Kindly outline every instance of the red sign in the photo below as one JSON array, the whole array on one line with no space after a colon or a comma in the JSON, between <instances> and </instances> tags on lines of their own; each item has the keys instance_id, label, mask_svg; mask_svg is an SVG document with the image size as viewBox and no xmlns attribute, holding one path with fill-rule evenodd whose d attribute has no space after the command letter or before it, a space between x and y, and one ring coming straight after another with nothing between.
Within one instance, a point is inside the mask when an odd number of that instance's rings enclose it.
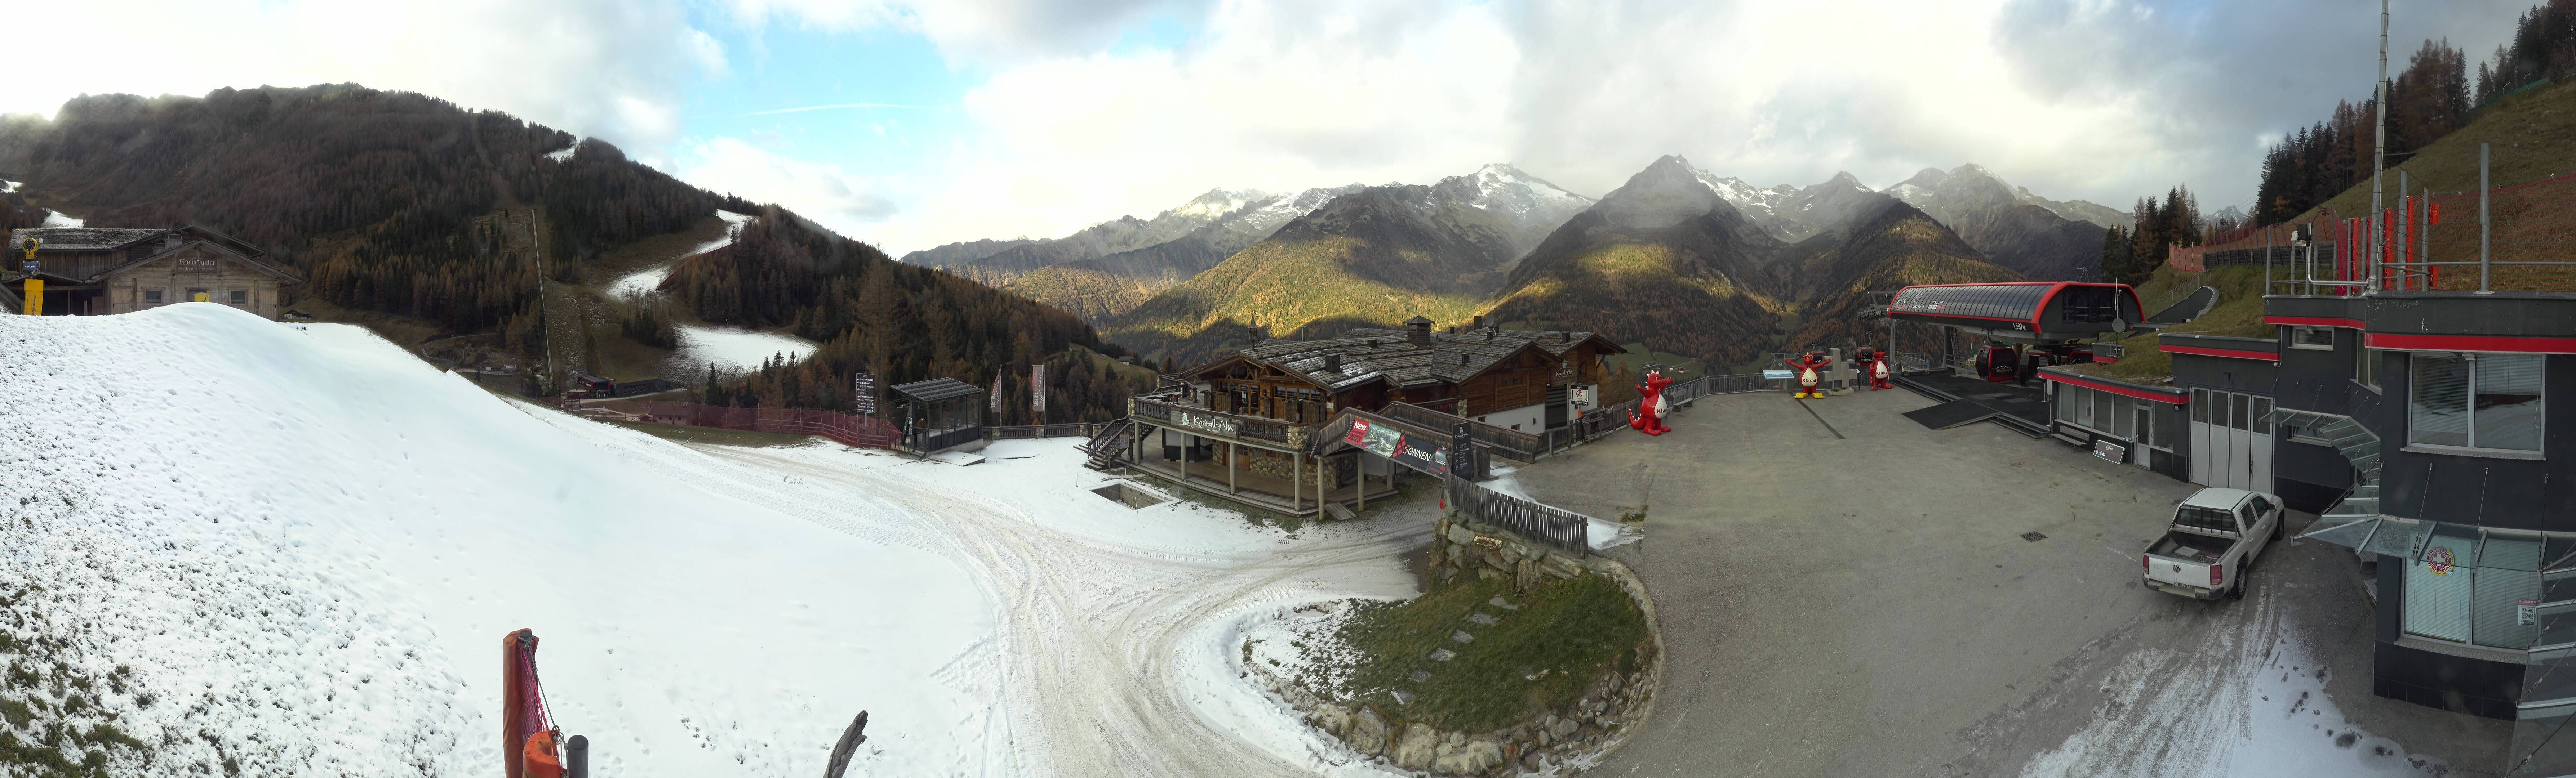
<instances>
[{"instance_id":1,"label":"red sign","mask_svg":"<svg viewBox=\"0 0 2576 778\"><path fill-rule=\"evenodd\" d=\"M2436 546L2426 553L2425 559L2429 572L2435 575L2445 575L2453 569L2454 558L2452 552L2447 548Z\"/></svg>"},{"instance_id":2,"label":"red sign","mask_svg":"<svg viewBox=\"0 0 2576 778\"><path fill-rule=\"evenodd\" d=\"M1356 446L1364 444L1369 428L1369 422L1363 419L1353 418L1350 432L1345 437L1345 442Z\"/></svg>"}]
</instances>

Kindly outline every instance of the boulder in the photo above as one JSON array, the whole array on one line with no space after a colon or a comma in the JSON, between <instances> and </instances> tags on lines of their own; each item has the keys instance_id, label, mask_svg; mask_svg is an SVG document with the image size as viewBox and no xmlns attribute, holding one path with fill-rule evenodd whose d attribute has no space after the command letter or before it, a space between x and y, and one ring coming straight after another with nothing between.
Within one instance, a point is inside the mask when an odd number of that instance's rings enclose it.
<instances>
[{"instance_id":1,"label":"boulder","mask_svg":"<svg viewBox=\"0 0 2576 778\"><path fill-rule=\"evenodd\" d=\"M1579 726L1579 722L1571 718L1557 718L1551 728L1556 739L1562 740L1572 735Z\"/></svg>"},{"instance_id":2,"label":"boulder","mask_svg":"<svg viewBox=\"0 0 2576 778\"><path fill-rule=\"evenodd\" d=\"M1581 564L1562 555L1554 554L1549 554L1541 564L1542 570L1548 574L1561 578L1571 579L1582 575L1583 571Z\"/></svg>"},{"instance_id":3,"label":"boulder","mask_svg":"<svg viewBox=\"0 0 2576 778\"><path fill-rule=\"evenodd\" d=\"M1468 545L1473 543L1476 537L1475 533L1460 525L1453 524L1448 527L1447 536L1452 543L1460 545Z\"/></svg>"},{"instance_id":4,"label":"boulder","mask_svg":"<svg viewBox=\"0 0 2576 778\"><path fill-rule=\"evenodd\" d=\"M1393 747L1390 755L1392 763L1400 769L1419 770L1430 769L1436 755L1437 733L1427 724L1417 722L1408 725Z\"/></svg>"},{"instance_id":5,"label":"boulder","mask_svg":"<svg viewBox=\"0 0 2576 778\"><path fill-rule=\"evenodd\" d=\"M1372 709L1364 707L1352 718L1348 733L1343 740L1351 748L1365 756L1373 756L1382 752L1387 744L1388 723Z\"/></svg>"},{"instance_id":6,"label":"boulder","mask_svg":"<svg viewBox=\"0 0 2576 778\"><path fill-rule=\"evenodd\" d=\"M1315 706L1312 718L1320 728L1336 737L1340 737L1350 730L1351 716L1348 710L1338 705L1327 703Z\"/></svg>"}]
</instances>

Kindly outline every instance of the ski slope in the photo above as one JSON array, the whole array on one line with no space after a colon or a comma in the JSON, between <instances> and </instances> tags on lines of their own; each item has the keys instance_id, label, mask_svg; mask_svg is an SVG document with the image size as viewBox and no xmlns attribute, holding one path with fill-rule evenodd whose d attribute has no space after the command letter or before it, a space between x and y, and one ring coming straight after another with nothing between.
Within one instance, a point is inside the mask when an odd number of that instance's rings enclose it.
<instances>
[{"instance_id":1,"label":"ski slope","mask_svg":"<svg viewBox=\"0 0 2576 778\"><path fill-rule=\"evenodd\" d=\"M852 715L870 710L869 739L849 775L1292 775L1376 773L1237 677L1241 631L1305 601L1412 593L1396 554L1427 532L1427 522L1365 522L1287 533L1183 501L1134 511L1082 491L1097 484L1067 440L998 443L988 464L961 468L830 446L701 450L497 398L353 326L276 324L218 304L184 304L112 317L0 317L0 532L9 562L0 583L42 582L25 606L67 625L82 666L100 674L121 663L158 704L113 694L98 701L122 728L157 745L148 764L116 764L117 774L175 774L229 757L275 775L493 775L501 635L526 626L543 638L537 661L558 723L591 739L595 774L625 776L814 776Z\"/></svg>"}]
</instances>

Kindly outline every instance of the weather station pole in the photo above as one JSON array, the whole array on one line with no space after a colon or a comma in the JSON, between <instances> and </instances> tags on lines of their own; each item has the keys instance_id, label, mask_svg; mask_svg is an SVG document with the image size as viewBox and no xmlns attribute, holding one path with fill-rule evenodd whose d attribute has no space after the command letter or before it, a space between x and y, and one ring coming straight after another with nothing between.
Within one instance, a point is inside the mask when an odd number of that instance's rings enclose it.
<instances>
[{"instance_id":1,"label":"weather station pole","mask_svg":"<svg viewBox=\"0 0 2576 778\"><path fill-rule=\"evenodd\" d=\"M2489 144L2481 142L2480 147L2479 163L2480 247L2480 264L2481 282L2478 294L2491 294L2490 279L2490 223Z\"/></svg>"},{"instance_id":2,"label":"weather station pole","mask_svg":"<svg viewBox=\"0 0 2576 778\"><path fill-rule=\"evenodd\" d=\"M2384 259L2384 223L2382 185L2384 166L2388 90L2387 63L2390 0L2382 0L2381 32L2378 53L2378 75L2374 85L2374 104L2375 120L2371 207L2370 212L2369 285L2364 287L2364 294L2374 293L2382 282L2379 277Z\"/></svg>"}]
</instances>

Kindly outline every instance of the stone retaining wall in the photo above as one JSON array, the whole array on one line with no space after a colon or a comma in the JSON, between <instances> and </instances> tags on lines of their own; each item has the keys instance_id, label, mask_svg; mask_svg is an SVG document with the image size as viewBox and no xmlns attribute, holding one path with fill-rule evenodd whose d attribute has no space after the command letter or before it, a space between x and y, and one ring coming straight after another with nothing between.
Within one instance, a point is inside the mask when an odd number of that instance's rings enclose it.
<instances>
[{"instance_id":1,"label":"stone retaining wall","mask_svg":"<svg viewBox=\"0 0 2576 778\"><path fill-rule=\"evenodd\" d=\"M1605 576L1618 584L1640 607L1649 637L1635 672L1609 672L1594 682L1581 698L1561 709L1532 716L1510 727L1479 733L1439 730L1424 723L1395 721L1370 704L1346 709L1255 663L1246 663L1256 682L1305 716L1306 720L1364 756L1379 757L1394 767L1446 775L1519 775L1590 764L1625 743L1648 722L1664 670L1664 644L1656 611L1641 581L1621 563L1604 557L1575 557L1460 518L1439 521L1431 559L1443 581L1468 573L1491 579L1512 579L1517 591L1526 591L1543 582L1540 576L1570 579L1589 574Z\"/></svg>"}]
</instances>

